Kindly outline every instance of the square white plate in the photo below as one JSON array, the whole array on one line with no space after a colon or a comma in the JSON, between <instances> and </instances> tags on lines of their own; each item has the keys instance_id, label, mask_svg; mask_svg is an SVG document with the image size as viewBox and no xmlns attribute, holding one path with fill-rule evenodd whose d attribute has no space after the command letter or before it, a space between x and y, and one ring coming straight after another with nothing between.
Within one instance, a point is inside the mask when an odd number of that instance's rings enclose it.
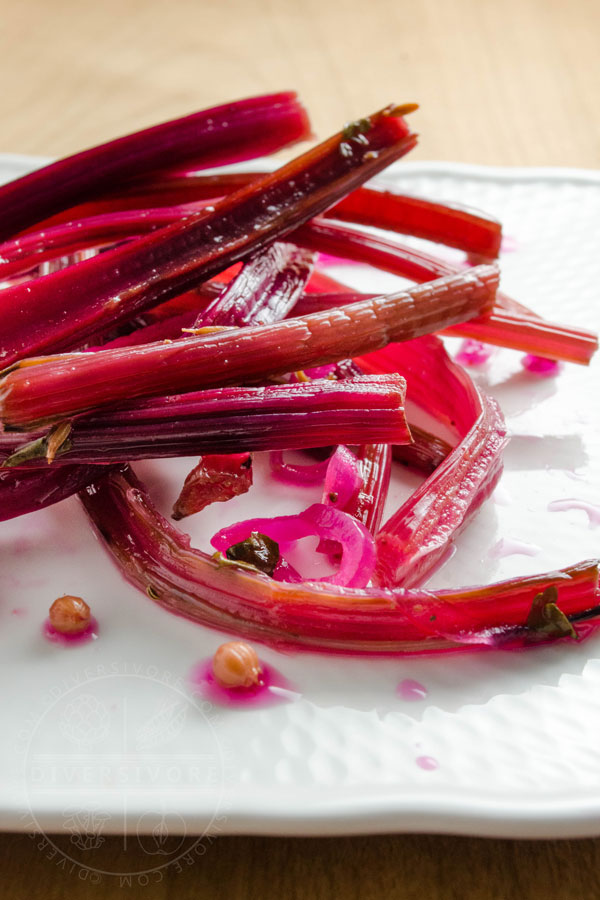
<instances>
[{"instance_id":1,"label":"square white plate","mask_svg":"<svg viewBox=\"0 0 600 900\"><path fill-rule=\"evenodd\" d=\"M314 835L384 831L429 831L522 837L600 835L600 634L580 644L567 642L522 653L494 652L419 659L357 659L259 649L263 660L279 668L298 692L266 709L215 709L192 697L186 679L194 664L210 655L225 636L168 614L124 582L95 538L75 497L52 508L0 525L0 654L2 678L0 769L0 827L72 832L75 855L78 832L202 835L209 827L221 832ZM456 554L430 582L435 586L463 585L546 571L599 554L598 536L584 509L550 513L549 501L576 498L600 506L600 450L597 427L600 366L565 366L556 378L539 378L523 370L519 353L499 349L473 376L501 402L512 434L500 488L459 540ZM402 162L379 179L401 190L478 207L500 218L509 241L501 259L504 291L554 320L596 328L600 327L600 174L566 170L507 170L448 164ZM298 510L318 498L312 489L272 490L259 463L252 492L225 505L217 504L189 522L194 544L206 549L210 535L223 525L248 516ZM97 641L63 649L42 638L41 626L51 602L64 592L84 596L100 624ZM135 466L167 512L193 460ZM343 275L358 287L374 290L398 283L393 277L351 266ZM0 178L7 181L40 163L29 158L2 156ZM408 677L426 686L427 698L410 703L397 696L396 685ZM501 538L533 545L532 555L489 555ZM391 507L406 490L407 479L391 491ZM415 762L422 756L434 758L438 768L424 769Z\"/></svg>"}]
</instances>

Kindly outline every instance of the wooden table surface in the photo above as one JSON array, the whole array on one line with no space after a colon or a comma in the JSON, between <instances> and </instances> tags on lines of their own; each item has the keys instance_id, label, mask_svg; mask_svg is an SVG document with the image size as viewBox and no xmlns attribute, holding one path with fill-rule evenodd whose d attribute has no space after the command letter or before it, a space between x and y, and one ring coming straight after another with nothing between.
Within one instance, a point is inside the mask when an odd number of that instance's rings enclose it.
<instances>
[{"instance_id":1,"label":"wooden table surface","mask_svg":"<svg viewBox=\"0 0 600 900\"><path fill-rule=\"evenodd\" d=\"M298 89L311 112L316 134L324 136L347 120L392 101L417 100L422 106L412 121L422 137L414 158L496 164L598 167L600 162L599 46L600 4L597 0L381 0L213 0L104 0L92 4L73 0L26 0L4 5L0 35L1 151L61 156L105 139L208 105L249 94L292 87ZM410 898L500 900L513 897L591 900L600 896L600 841L530 842L427 836L387 836L349 839L219 838L193 867L180 874L170 870L159 884L124 889L128 895L152 898L224 897L233 898ZM0 836L2 895L8 898L105 898L117 893L112 879L94 885L55 864L25 834ZM117 837L103 849L126 868L136 860L124 856Z\"/></svg>"}]
</instances>

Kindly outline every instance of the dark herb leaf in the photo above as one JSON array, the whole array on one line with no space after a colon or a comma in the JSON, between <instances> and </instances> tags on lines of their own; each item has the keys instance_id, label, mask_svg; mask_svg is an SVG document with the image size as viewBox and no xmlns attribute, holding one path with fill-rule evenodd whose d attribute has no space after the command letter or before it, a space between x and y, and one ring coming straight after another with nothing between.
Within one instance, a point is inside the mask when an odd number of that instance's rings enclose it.
<instances>
[{"instance_id":1,"label":"dark herb leaf","mask_svg":"<svg viewBox=\"0 0 600 900\"><path fill-rule=\"evenodd\" d=\"M570 637L577 640L577 632L567 617L560 609L557 604L558 598L558 589L554 585L547 588L535 597L526 623L527 628L532 632L531 639L557 638Z\"/></svg>"},{"instance_id":2,"label":"dark herb leaf","mask_svg":"<svg viewBox=\"0 0 600 900\"><path fill-rule=\"evenodd\" d=\"M278 544L266 535L256 532L252 532L249 538L228 548L225 554L226 558L233 561L239 561L253 566L271 577L280 557Z\"/></svg>"}]
</instances>

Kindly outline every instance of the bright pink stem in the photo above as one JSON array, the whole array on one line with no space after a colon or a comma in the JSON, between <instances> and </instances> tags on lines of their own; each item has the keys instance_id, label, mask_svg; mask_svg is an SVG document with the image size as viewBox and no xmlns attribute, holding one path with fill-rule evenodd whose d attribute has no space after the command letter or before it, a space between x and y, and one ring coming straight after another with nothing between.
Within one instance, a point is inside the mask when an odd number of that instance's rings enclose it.
<instances>
[{"instance_id":1,"label":"bright pink stem","mask_svg":"<svg viewBox=\"0 0 600 900\"><path fill-rule=\"evenodd\" d=\"M383 444L379 443L360 445L358 452L358 458L361 464L362 478L362 484L356 500L356 506L346 509L366 526L371 533L375 533L379 529L383 513L391 476L392 448L391 444Z\"/></svg>"},{"instance_id":2,"label":"bright pink stem","mask_svg":"<svg viewBox=\"0 0 600 900\"><path fill-rule=\"evenodd\" d=\"M501 224L484 213L458 205L444 204L408 195L399 195L389 191L364 188L347 196L325 215L330 217L427 239L490 259L498 257L502 234Z\"/></svg>"},{"instance_id":3,"label":"bright pink stem","mask_svg":"<svg viewBox=\"0 0 600 900\"><path fill-rule=\"evenodd\" d=\"M585 329L548 322L538 317L527 317L523 314L506 312L498 308L485 315L443 330L444 334L462 336L507 348L524 351L542 357L585 365L589 364L598 347L598 339L597 335Z\"/></svg>"}]
</instances>

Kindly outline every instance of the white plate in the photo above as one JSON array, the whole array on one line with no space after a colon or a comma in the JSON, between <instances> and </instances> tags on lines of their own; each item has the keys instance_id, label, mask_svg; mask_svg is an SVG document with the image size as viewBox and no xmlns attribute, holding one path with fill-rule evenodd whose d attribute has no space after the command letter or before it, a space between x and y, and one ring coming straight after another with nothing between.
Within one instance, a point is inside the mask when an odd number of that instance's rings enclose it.
<instances>
[{"instance_id":1,"label":"white plate","mask_svg":"<svg viewBox=\"0 0 600 900\"><path fill-rule=\"evenodd\" d=\"M600 637L519 653L495 652L423 659L367 660L260 650L297 688L297 695L267 709L216 710L193 699L185 680L192 666L214 650L224 636L166 613L124 582L92 534L76 499L0 527L2 742L0 754L0 825L7 829L202 834L210 824L218 831L310 835L386 831L431 831L521 837L600 835ZM598 537L583 510L548 512L549 501L574 497L600 505L600 451L596 426L600 367L565 366L558 378L537 378L522 371L519 353L501 350L474 376L500 400L513 435L499 492L459 540L456 554L433 579L434 586L470 584L553 569L598 554ZM437 163L400 163L381 179L403 190L480 207L499 217L516 249L502 255L503 289L536 310L567 323L598 327L600 180L598 173L563 170L506 170ZM264 486L260 471L252 493L199 515L191 524L195 544L204 547L215 528L251 514L300 509L316 496L305 488L275 495ZM63 592L84 595L100 623L97 641L67 650L47 643L40 627L51 601ZM167 511L191 462L138 465L137 470L154 484L157 499ZM490 557L491 550L502 536L539 547L536 556ZM398 682L413 678L427 686L427 699L410 703L395 695ZM396 281L354 266L345 276L370 290ZM0 177L9 180L37 163L34 159L0 157ZM420 756L434 757L439 767L427 771L415 763ZM395 503L404 488L393 489Z\"/></svg>"}]
</instances>

